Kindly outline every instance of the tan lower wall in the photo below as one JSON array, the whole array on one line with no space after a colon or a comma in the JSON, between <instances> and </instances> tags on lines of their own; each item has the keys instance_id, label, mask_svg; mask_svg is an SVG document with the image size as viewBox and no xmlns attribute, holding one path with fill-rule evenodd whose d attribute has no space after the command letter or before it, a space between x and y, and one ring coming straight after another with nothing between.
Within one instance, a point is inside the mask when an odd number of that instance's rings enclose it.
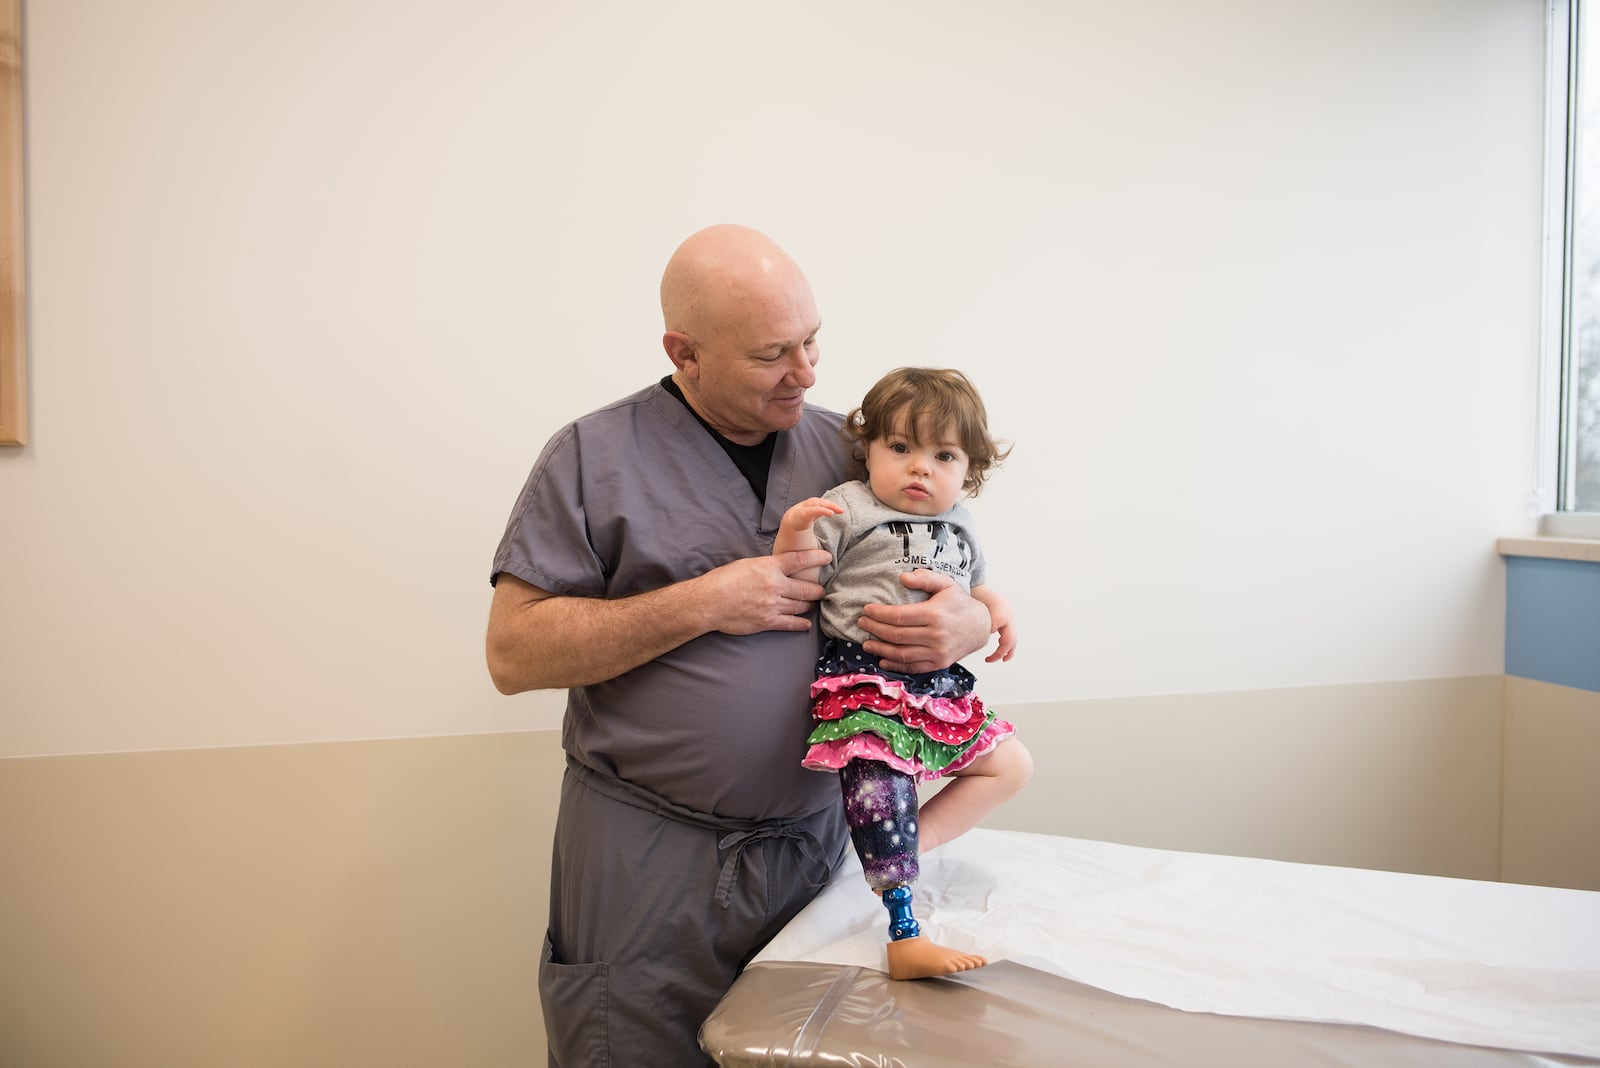
<instances>
[{"instance_id":1,"label":"tan lower wall","mask_svg":"<svg viewBox=\"0 0 1600 1068\"><path fill-rule=\"evenodd\" d=\"M1484 879L1498 877L1501 676L1322 687L1080 701L1006 708L1035 757L1036 774L1025 795L989 820L990 825L1155 847Z\"/></svg>"},{"instance_id":2,"label":"tan lower wall","mask_svg":"<svg viewBox=\"0 0 1600 1068\"><path fill-rule=\"evenodd\" d=\"M1600 694L1508 675L1505 681L1505 733L1502 879L1509 881L1600 891Z\"/></svg>"},{"instance_id":3,"label":"tan lower wall","mask_svg":"<svg viewBox=\"0 0 1600 1068\"><path fill-rule=\"evenodd\" d=\"M543 1037L534 977L548 892L549 843L561 764L555 732L0 761L0 1066L7 1068L310 1068L314 1066L505 1065L540 1063Z\"/></svg>"},{"instance_id":4,"label":"tan lower wall","mask_svg":"<svg viewBox=\"0 0 1600 1068\"><path fill-rule=\"evenodd\" d=\"M497 735L0 761L0 1065L4 1068L177 1068L459 1064L485 1068L542 1062L535 966L547 898L548 851L561 764L556 731ZM1164 847L1491 878L1497 873L1501 678L1052 703L1009 708L1039 763L1035 782L991 824Z\"/></svg>"}]
</instances>

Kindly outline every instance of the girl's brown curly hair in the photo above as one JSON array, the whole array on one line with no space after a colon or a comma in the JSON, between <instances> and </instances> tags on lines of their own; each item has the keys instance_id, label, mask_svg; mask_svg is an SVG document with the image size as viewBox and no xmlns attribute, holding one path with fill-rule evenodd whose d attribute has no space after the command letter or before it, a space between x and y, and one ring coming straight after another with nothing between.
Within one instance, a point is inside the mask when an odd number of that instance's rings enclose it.
<instances>
[{"instance_id":1,"label":"girl's brown curly hair","mask_svg":"<svg viewBox=\"0 0 1600 1068\"><path fill-rule=\"evenodd\" d=\"M974 386L962 372L953 369L899 368L883 376L868 392L861 405L847 416L842 432L860 469L865 470L866 442L900 433L917 443L941 440L948 434L969 457L969 468L962 490L975 497L989 472L1009 455L1011 449L989 435L985 406Z\"/></svg>"}]
</instances>

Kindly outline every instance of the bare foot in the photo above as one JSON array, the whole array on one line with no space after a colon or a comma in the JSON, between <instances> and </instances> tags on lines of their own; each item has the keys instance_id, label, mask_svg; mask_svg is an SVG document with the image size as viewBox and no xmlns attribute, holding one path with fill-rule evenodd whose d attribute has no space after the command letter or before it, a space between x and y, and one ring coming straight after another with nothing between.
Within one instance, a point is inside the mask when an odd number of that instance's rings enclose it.
<instances>
[{"instance_id":1,"label":"bare foot","mask_svg":"<svg viewBox=\"0 0 1600 1068\"><path fill-rule=\"evenodd\" d=\"M987 962L982 956L962 952L937 944L920 935L915 937L890 942L887 947L890 977L896 980L905 980L944 975L985 966Z\"/></svg>"}]
</instances>

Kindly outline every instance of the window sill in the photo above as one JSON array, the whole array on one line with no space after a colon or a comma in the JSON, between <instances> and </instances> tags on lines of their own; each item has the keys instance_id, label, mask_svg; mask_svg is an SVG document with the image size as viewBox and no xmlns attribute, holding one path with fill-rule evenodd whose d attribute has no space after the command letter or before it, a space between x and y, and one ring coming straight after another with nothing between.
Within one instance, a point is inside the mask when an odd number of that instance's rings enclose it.
<instances>
[{"instance_id":1,"label":"window sill","mask_svg":"<svg viewBox=\"0 0 1600 1068\"><path fill-rule=\"evenodd\" d=\"M1559 511L1546 513L1540 516L1537 530L1538 536L1562 539L1578 539L1583 540L1600 539L1600 512Z\"/></svg>"},{"instance_id":2,"label":"window sill","mask_svg":"<svg viewBox=\"0 0 1600 1068\"><path fill-rule=\"evenodd\" d=\"M1501 556L1520 557L1535 557L1600 563L1600 539L1542 536L1538 537L1518 537L1497 539L1497 550Z\"/></svg>"}]
</instances>

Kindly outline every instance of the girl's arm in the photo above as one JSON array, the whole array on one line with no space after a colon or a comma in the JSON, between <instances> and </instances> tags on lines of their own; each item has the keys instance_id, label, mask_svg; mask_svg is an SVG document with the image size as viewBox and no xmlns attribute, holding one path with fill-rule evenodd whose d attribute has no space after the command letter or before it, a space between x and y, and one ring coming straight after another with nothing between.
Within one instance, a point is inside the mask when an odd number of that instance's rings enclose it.
<instances>
[{"instance_id":1,"label":"girl's arm","mask_svg":"<svg viewBox=\"0 0 1600 1068\"><path fill-rule=\"evenodd\" d=\"M782 519L774 542L773 555L799 550L813 550L819 548L819 542L813 528L816 521L824 516L842 514L845 510L842 505L819 497L813 497L798 503L787 510ZM789 577L816 583L821 567L813 567L796 572Z\"/></svg>"},{"instance_id":2,"label":"girl's arm","mask_svg":"<svg viewBox=\"0 0 1600 1068\"><path fill-rule=\"evenodd\" d=\"M995 651L985 658L985 662L1008 661L1014 656L1017 640L1012 611L1008 600L985 584L971 588L971 596L985 605L989 610L991 625L999 636L999 643Z\"/></svg>"}]
</instances>

